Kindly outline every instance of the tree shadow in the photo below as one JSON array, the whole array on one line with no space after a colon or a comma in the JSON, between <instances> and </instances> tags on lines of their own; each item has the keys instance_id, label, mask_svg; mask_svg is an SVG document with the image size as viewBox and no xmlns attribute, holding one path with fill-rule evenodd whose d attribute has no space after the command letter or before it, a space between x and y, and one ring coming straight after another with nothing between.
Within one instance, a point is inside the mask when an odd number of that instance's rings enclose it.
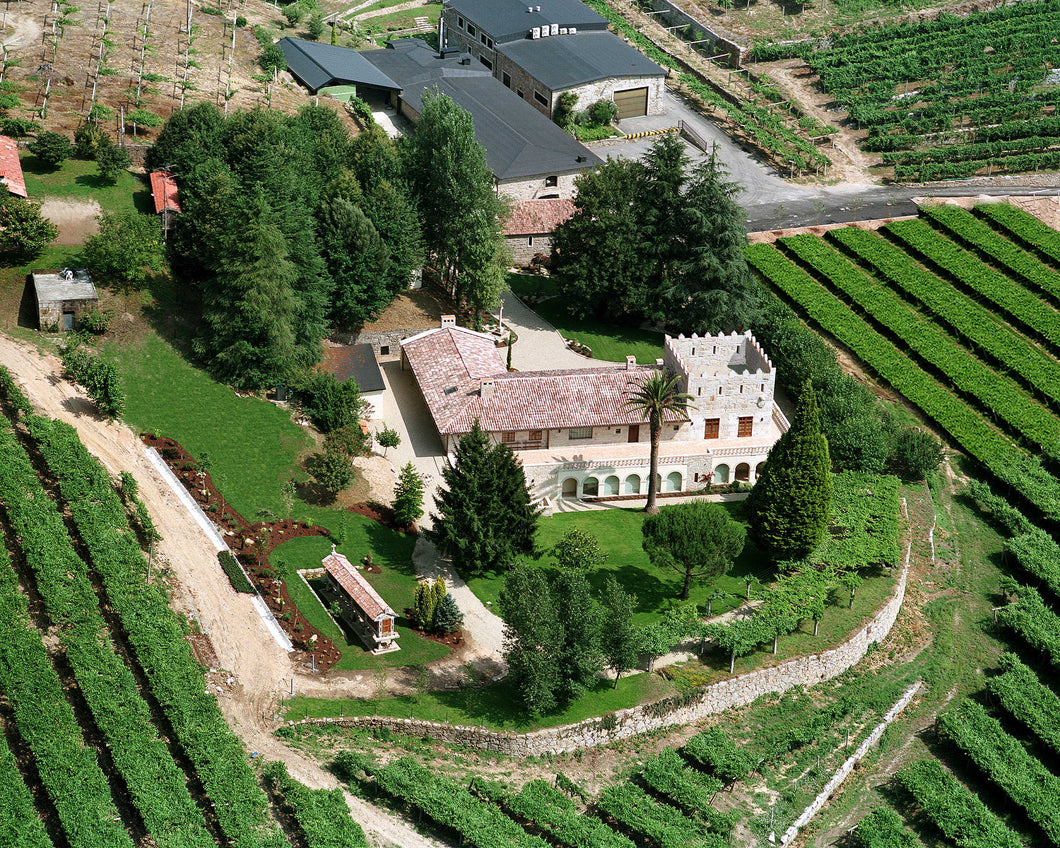
<instances>
[{"instance_id":1,"label":"tree shadow","mask_svg":"<svg viewBox=\"0 0 1060 848\"><path fill-rule=\"evenodd\" d=\"M114 187L117 182L115 179L109 179L99 174L84 174L77 176L74 180L75 184L89 188L97 191Z\"/></svg>"},{"instance_id":2,"label":"tree shadow","mask_svg":"<svg viewBox=\"0 0 1060 848\"><path fill-rule=\"evenodd\" d=\"M38 329L39 319L35 293L31 278L27 273L18 312L17 321L18 326L31 329Z\"/></svg>"}]
</instances>

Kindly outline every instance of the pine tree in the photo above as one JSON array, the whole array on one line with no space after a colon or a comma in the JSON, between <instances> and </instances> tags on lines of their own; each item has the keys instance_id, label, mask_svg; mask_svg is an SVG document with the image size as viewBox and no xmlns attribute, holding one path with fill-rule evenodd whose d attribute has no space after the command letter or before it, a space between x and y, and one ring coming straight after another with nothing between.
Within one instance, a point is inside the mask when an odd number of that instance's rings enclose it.
<instances>
[{"instance_id":1,"label":"pine tree","mask_svg":"<svg viewBox=\"0 0 1060 848\"><path fill-rule=\"evenodd\" d=\"M406 527L414 524L423 514L423 497L424 487L422 478L410 461L401 470L395 492L393 506L395 521L399 527Z\"/></svg>"},{"instance_id":2,"label":"pine tree","mask_svg":"<svg viewBox=\"0 0 1060 848\"><path fill-rule=\"evenodd\" d=\"M198 351L208 359L211 370L220 378L244 387L257 388L289 379L296 359L294 324L298 303L292 288L296 275L284 238L272 220L271 211L260 194L248 205L241 228L224 240L222 255L216 258L217 273L203 288L204 331L196 346Z\"/></svg>"},{"instance_id":3,"label":"pine tree","mask_svg":"<svg viewBox=\"0 0 1060 848\"><path fill-rule=\"evenodd\" d=\"M816 397L808 381L799 397L791 427L774 445L750 497L749 512L757 543L777 561L805 559L823 541L829 522L833 488L828 443L821 430Z\"/></svg>"},{"instance_id":4,"label":"pine tree","mask_svg":"<svg viewBox=\"0 0 1060 848\"><path fill-rule=\"evenodd\" d=\"M553 594L543 573L532 565L519 564L506 575L499 599L499 606L504 622L504 656L509 668L509 679L531 715L548 714L558 706L562 681L560 660L564 642L564 631L559 619Z\"/></svg>"},{"instance_id":5,"label":"pine tree","mask_svg":"<svg viewBox=\"0 0 1060 848\"><path fill-rule=\"evenodd\" d=\"M324 203L318 213L319 235L326 263L334 282L331 298L331 319L336 326L345 329L358 328L373 317L392 300L381 281L388 272L390 263L389 251L372 223L359 206L343 197L338 197Z\"/></svg>"},{"instance_id":6,"label":"pine tree","mask_svg":"<svg viewBox=\"0 0 1060 848\"><path fill-rule=\"evenodd\" d=\"M656 514L648 516L642 526L643 546L653 565L675 570L682 575L682 588L678 598L687 600L693 580L713 580L725 573L743 550L746 534L744 525L734 520L722 505L701 501L663 506Z\"/></svg>"},{"instance_id":7,"label":"pine tree","mask_svg":"<svg viewBox=\"0 0 1060 848\"><path fill-rule=\"evenodd\" d=\"M590 587L584 571L570 569L559 572L550 586L557 612L561 613L564 635L560 658L560 673L562 681L559 691L560 700L565 703L573 701L596 683L604 662L601 644L601 632L602 618L598 605L592 596Z\"/></svg>"},{"instance_id":8,"label":"pine tree","mask_svg":"<svg viewBox=\"0 0 1060 848\"><path fill-rule=\"evenodd\" d=\"M441 634L449 634L459 629L462 625L464 616L452 595L446 593L438 603L434 613L434 629Z\"/></svg>"},{"instance_id":9,"label":"pine tree","mask_svg":"<svg viewBox=\"0 0 1060 848\"><path fill-rule=\"evenodd\" d=\"M601 646L607 664L615 673L615 688L622 673L634 667L639 655L640 635L633 622L633 614L636 603L636 598L623 590L617 580L609 576L603 591L603 603L604 607Z\"/></svg>"},{"instance_id":10,"label":"pine tree","mask_svg":"<svg viewBox=\"0 0 1060 848\"><path fill-rule=\"evenodd\" d=\"M507 445L498 444L493 447L491 456L493 495L497 526L495 531L503 537L507 550L504 555L508 564L518 555L533 555L535 551L535 540L541 508L533 503L521 462ZM503 560L500 565L507 564Z\"/></svg>"}]
</instances>

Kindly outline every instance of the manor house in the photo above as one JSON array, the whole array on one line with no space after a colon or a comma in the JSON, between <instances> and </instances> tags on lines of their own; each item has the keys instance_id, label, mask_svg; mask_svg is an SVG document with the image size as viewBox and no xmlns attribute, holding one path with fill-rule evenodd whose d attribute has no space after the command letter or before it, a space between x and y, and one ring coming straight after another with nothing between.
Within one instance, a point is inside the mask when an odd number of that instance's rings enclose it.
<instances>
[{"instance_id":1,"label":"manor house","mask_svg":"<svg viewBox=\"0 0 1060 848\"><path fill-rule=\"evenodd\" d=\"M402 367L412 371L447 452L478 421L494 441L506 444L519 453L527 478L540 498L612 497L647 494L650 438L647 420L626 405L632 389L659 368L680 375L682 391L692 396L686 416L669 415L662 428L659 461L660 492L693 492L710 483L754 482L772 445L789 426L774 400L776 370L751 333L715 336L665 336L664 358L651 365L638 365L632 356L621 366L550 371L507 372L504 352L490 336L457 326L453 316L443 316L442 326L402 340Z\"/></svg>"}]
</instances>

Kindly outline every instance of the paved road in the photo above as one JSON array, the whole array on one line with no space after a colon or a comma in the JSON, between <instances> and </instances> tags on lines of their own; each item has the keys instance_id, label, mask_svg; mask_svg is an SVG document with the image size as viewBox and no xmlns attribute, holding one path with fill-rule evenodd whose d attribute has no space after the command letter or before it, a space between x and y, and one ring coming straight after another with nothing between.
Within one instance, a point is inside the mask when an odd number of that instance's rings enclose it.
<instances>
[{"instance_id":1,"label":"paved road","mask_svg":"<svg viewBox=\"0 0 1060 848\"><path fill-rule=\"evenodd\" d=\"M1060 194L1060 178L1055 179L1059 187L1044 190L1041 185L1021 185L1017 183L995 187L984 187L965 181L952 181L944 187L875 186L842 182L833 186L804 186L786 182L776 170L762 161L751 151L734 142L720 127L669 89L664 96L665 115L622 120L621 130L631 133L676 126L682 119L708 141L716 143L719 157L742 190L738 202L745 208L747 232L821 224L874 219L916 214L917 208L911 198L925 196L1028 195L1050 193ZM635 141L589 145L602 158L640 158L657 139L649 137ZM692 161L702 161L706 156L689 144L688 148Z\"/></svg>"}]
</instances>

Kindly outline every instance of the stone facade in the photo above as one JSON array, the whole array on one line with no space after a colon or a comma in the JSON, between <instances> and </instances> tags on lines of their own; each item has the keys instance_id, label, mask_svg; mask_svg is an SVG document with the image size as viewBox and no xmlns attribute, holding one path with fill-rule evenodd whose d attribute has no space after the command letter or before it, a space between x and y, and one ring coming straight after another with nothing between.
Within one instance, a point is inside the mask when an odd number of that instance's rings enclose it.
<instances>
[{"instance_id":1,"label":"stone facade","mask_svg":"<svg viewBox=\"0 0 1060 848\"><path fill-rule=\"evenodd\" d=\"M763 695L784 693L798 686L810 687L831 679L852 668L872 646L886 639L901 609L906 589L908 565L902 572L894 592L872 620L841 645L818 654L794 658L775 667L760 669L707 686L692 703L680 704L680 696L670 701L674 708L669 710L667 701L639 706L578 723L524 734L498 732L479 727L454 725L429 721L383 717L358 717L342 719L311 719L298 724L336 724L353 727L386 728L411 736L427 736L440 741L520 757L568 753L599 746L669 727L688 725L735 707L745 706Z\"/></svg>"},{"instance_id":2,"label":"stone facade","mask_svg":"<svg viewBox=\"0 0 1060 848\"><path fill-rule=\"evenodd\" d=\"M375 332L343 333L336 333L332 335L331 340L341 344L371 344L377 358L399 357L401 351L400 342L429 328L415 328L398 330Z\"/></svg>"},{"instance_id":3,"label":"stone facade","mask_svg":"<svg viewBox=\"0 0 1060 848\"><path fill-rule=\"evenodd\" d=\"M550 255L552 246L552 233L523 236L510 236L505 238L505 243L512 256L513 264L524 268L530 265L534 257L538 254Z\"/></svg>"},{"instance_id":4,"label":"stone facade","mask_svg":"<svg viewBox=\"0 0 1060 848\"><path fill-rule=\"evenodd\" d=\"M579 170L565 173L535 175L527 178L495 181L495 187L498 194L511 200L518 201L551 198L573 199L576 194L574 183L576 178L583 172Z\"/></svg>"}]
</instances>

